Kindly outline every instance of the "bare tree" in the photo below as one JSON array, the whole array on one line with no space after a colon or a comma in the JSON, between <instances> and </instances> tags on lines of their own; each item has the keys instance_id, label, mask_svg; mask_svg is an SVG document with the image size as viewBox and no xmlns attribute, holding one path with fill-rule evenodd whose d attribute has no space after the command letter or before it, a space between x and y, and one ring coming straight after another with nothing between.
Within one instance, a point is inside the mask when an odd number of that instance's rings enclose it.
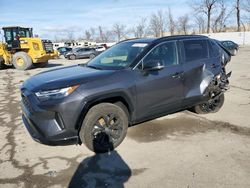
<instances>
[{"instance_id":1,"label":"bare tree","mask_svg":"<svg viewBox=\"0 0 250 188\"><path fill-rule=\"evenodd\" d=\"M141 38L146 36L146 18L141 18L137 24L132 30L132 33L133 31L135 37L137 38Z\"/></svg>"},{"instance_id":2,"label":"bare tree","mask_svg":"<svg viewBox=\"0 0 250 188\"><path fill-rule=\"evenodd\" d=\"M99 37L96 38L96 41L99 42L109 42L113 40L113 36L112 38L113 34L112 31L106 30L100 26L98 27L99 33Z\"/></svg>"},{"instance_id":3,"label":"bare tree","mask_svg":"<svg viewBox=\"0 0 250 188\"><path fill-rule=\"evenodd\" d=\"M188 33L189 24L188 26L189 18L187 14L178 18L178 29L180 34L184 34L187 35Z\"/></svg>"},{"instance_id":4,"label":"bare tree","mask_svg":"<svg viewBox=\"0 0 250 188\"><path fill-rule=\"evenodd\" d=\"M170 34L173 35L174 35L176 26L172 13L171 9L169 7L168 9L167 22Z\"/></svg>"},{"instance_id":5,"label":"bare tree","mask_svg":"<svg viewBox=\"0 0 250 188\"><path fill-rule=\"evenodd\" d=\"M245 0L244 9L246 11L249 13L250 13L250 0Z\"/></svg>"},{"instance_id":6,"label":"bare tree","mask_svg":"<svg viewBox=\"0 0 250 188\"><path fill-rule=\"evenodd\" d=\"M241 5L242 8L241 9L246 13L243 18L245 21L249 23L250 21L250 0L246 0L242 1L242 7ZM241 23L243 23L242 20ZM243 24L242 25L244 28Z\"/></svg>"},{"instance_id":7,"label":"bare tree","mask_svg":"<svg viewBox=\"0 0 250 188\"><path fill-rule=\"evenodd\" d=\"M156 11L158 12L152 14L150 20L149 27L151 31L155 37L162 37L164 34L165 28L164 19L163 12L159 10L160 11Z\"/></svg>"},{"instance_id":8,"label":"bare tree","mask_svg":"<svg viewBox=\"0 0 250 188\"><path fill-rule=\"evenodd\" d=\"M96 28L91 27L90 30L90 32L92 40L95 40L96 34Z\"/></svg>"},{"instance_id":9,"label":"bare tree","mask_svg":"<svg viewBox=\"0 0 250 188\"><path fill-rule=\"evenodd\" d=\"M201 33L205 33L205 21L204 17L203 17L199 15L195 17L195 22L198 26L198 30L200 31L198 31L201 35Z\"/></svg>"},{"instance_id":10,"label":"bare tree","mask_svg":"<svg viewBox=\"0 0 250 188\"><path fill-rule=\"evenodd\" d=\"M67 40L71 42L74 41L74 31L72 30L66 30L68 31L64 31L66 32Z\"/></svg>"},{"instance_id":11,"label":"bare tree","mask_svg":"<svg viewBox=\"0 0 250 188\"><path fill-rule=\"evenodd\" d=\"M225 4L224 0L221 0L219 3L220 6L219 6L218 10L219 14L217 15L213 21L212 28L214 33L215 32L222 32L223 30L226 26L226 22L231 14L233 10L228 10L228 8Z\"/></svg>"},{"instance_id":12,"label":"bare tree","mask_svg":"<svg viewBox=\"0 0 250 188\"><path fill-rule=\"evenodd\" d=\"M237 24L237 31L239 32L241 30L240 25L241 27L240 13L241 9L240 8L240 0L236 0L236 4L235 8L236 10Z\"/></svg>"},{"instance_id":13,"label":"bare tree","mask_svg":"<svg viewBox=\"0 0 250 188\"><path fill-rule=\"evenodd\" d=\"M206 15L207 17L207 33L211 32L210 31L210 27L212 11L214 8L217 2L221 1L219 0L202 0L198 1L194 0L191 4L191 6L196 13L201 13Z\"/></svg>"},{"instance_id":14,"label":"bare tree","mask_svg":"<svg viewBox=\"0 0 250 188\"><path fill-rule=\"evenodd\" d=\"M104 42L105 40L105 35L103 31L103 29L100 25L98 28L99 32L99 38L100 42Z\"/></svg>"},{"instance_id":15,"label":"bare tree","mask_svg":"<svg viewBox=\"0 0 250 188\"><path fill-rule=\"evenodd\" d=\"M122 38L125 38L125 30L126 26L118 23L115 23L113 26L113 31L116 36L117 36L117 40L118 42L121 41Z\"/></svg>"},{"instance_id":16,"label":"bare tree","mask_svg":"<svg viewBox=\"0 0 250 188\"><path fill-rule=\"evenodd\" d=\"M90 41L92 36L89 30L85 30L85 39L89 41Z\"/></svg>"}]
</instances>

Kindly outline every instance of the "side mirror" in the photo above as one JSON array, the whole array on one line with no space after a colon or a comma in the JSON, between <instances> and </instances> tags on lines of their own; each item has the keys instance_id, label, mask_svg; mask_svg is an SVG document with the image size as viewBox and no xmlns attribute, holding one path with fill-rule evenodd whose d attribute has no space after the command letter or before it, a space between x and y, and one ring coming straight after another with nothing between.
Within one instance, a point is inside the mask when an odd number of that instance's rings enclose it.
<instances>
[{"instance_id":1,"label":"side mirror","mask_svg":"<svg viewBox=\"0 0 250 188\"><path fill-rule=\"evenodd\" d=\"M148 60L150 61L143 62L143 70L148 71L153 71L160 70L164 68L163 62L159 60Z\"/></svg>"}]
</instances>

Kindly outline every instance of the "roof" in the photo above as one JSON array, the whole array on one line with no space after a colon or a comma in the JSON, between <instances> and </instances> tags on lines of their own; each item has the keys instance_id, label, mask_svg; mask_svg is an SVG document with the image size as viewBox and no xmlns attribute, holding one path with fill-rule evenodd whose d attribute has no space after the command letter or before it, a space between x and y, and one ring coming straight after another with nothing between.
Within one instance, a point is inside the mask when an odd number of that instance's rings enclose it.
<instances>
[{"instance_id":1,"label":"roof","mask_svg":"<svg viewBox=\"0 0 250 188\"><path fill-rule=\"evenodd\" d=\"M144 43L161 42L167 40L177 40L182 39L199 38L208 38L208 37L201 35L172 35L174 36L169 36L157 38L138 38L130 39L122 41L120 42L133 42Z\"/></svg>"},{"instance_id":2,"label":"roof","mask_svg":"<svg viewBox=\"0 0 250 188\"><path fill-rule=\"evenodd\" d=\"M28 27L14 26L5 26L7 27L2 27L2 29L6 29L15 28L19 28L30 29L32 29Z\"/></svg>"}]
</instances>

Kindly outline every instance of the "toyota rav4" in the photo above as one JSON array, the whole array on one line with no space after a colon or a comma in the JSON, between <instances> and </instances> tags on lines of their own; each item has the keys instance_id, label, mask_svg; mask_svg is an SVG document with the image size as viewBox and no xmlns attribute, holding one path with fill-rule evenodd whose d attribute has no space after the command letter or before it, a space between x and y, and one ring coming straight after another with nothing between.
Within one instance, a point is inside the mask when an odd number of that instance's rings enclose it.
<instances>
[{"instance_id":1,"label":"toyota rav4","mask_svg":"<svg viewBox=\"0 0 250 188\"><path fill-rule=\"evenodd\" d=\"M85 144L89 149L95 152L106 152L115 148L122 142L126 135L129 126L182 110L190 109L197 113L211 113L216 112L222 107L224 100L224 93L228 88L228 78L232 73L226 74L225 65L229 62L231 57L227 51L215 41L204 36L174 36L154 39L134 39L121 42L102 53L87 63L50 70L36 75L25 81L21 87L23 122L34 140L47 145Z\"/></svg>"}]
</instances>

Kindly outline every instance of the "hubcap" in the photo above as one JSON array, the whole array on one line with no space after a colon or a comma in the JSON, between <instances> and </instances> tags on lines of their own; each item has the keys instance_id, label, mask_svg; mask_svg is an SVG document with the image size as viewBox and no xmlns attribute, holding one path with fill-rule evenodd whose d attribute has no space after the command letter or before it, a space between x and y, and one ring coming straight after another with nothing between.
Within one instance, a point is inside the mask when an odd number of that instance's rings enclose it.
<instances>
[{"instance_id":1,"label":"hubcap","mask_svg":"<svg viewBox=\"0 0 250 188\"><path fill-rule=\"evenodd\" d=\"M22 57L18 57L16 61L17 65L21 67L22 66L24 65L24 61Z\"/></svg>"},{"instance_id":2,"label":"hubcap","mask_svg":"<svg viewBox=\"0 0 250 188\"><path fill-rule=\"evenodd\" d=\"M119 117L117 115L113 114L106 114L108 115L104 115L99 118L98 118L93 127L92 132L93 141L99 145L109 147L110 145L114 145L119 139L121 137L123 128Z\"/></svg>"}]
</instances>

